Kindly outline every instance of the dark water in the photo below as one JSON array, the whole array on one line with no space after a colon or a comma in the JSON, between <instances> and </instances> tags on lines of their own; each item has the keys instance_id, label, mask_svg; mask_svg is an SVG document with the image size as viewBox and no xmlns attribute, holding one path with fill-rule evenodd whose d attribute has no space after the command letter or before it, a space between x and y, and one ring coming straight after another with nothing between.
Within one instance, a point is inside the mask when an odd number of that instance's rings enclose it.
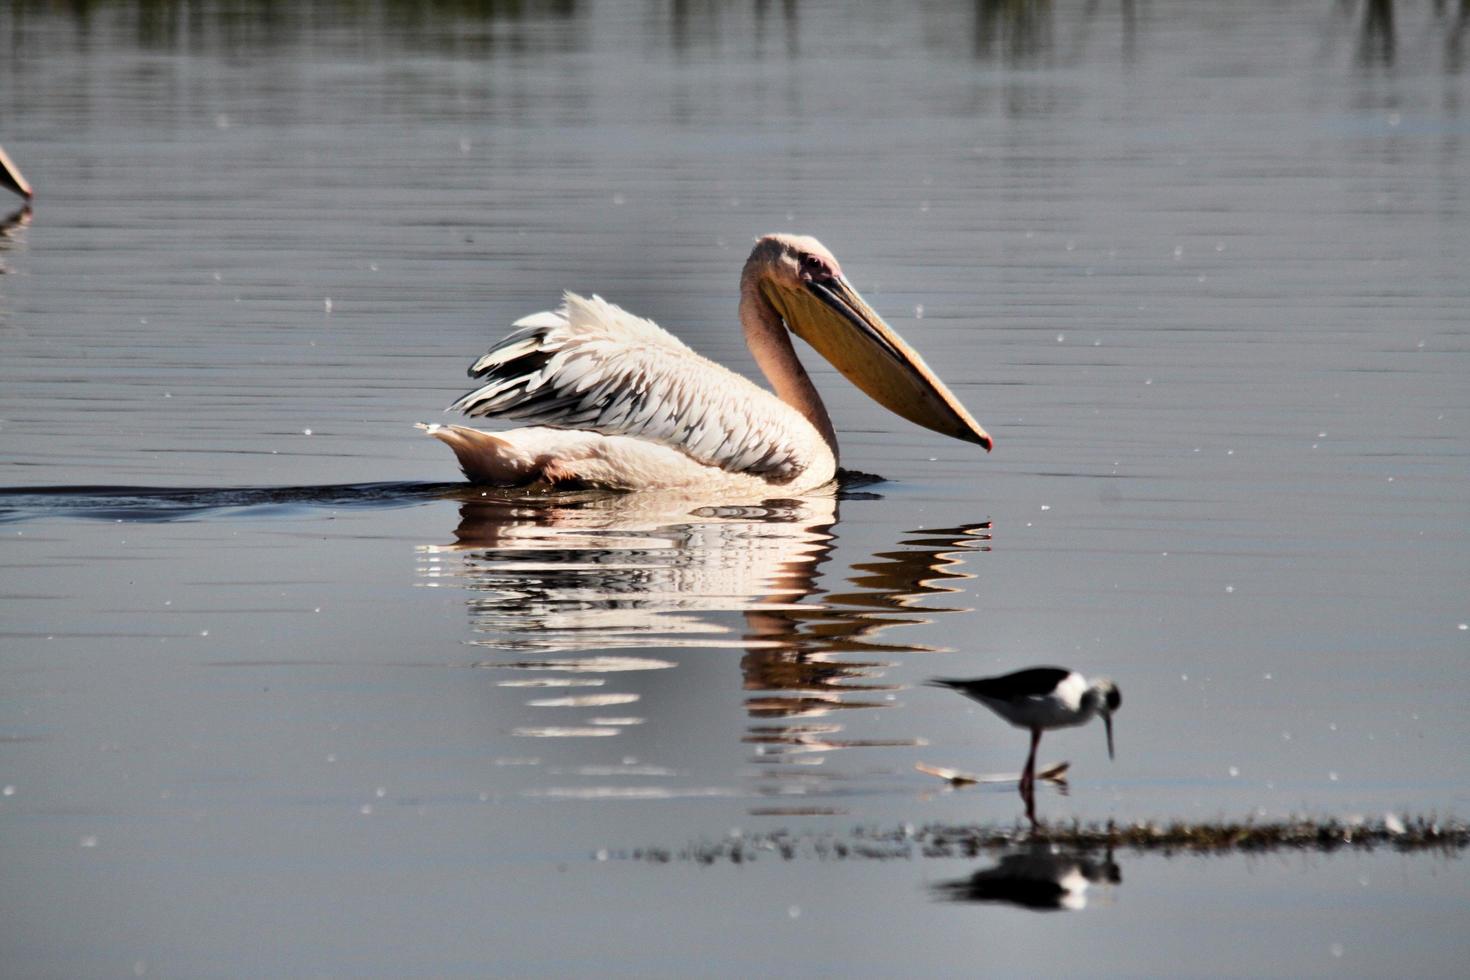
<instances>
[{"instance_id":1,"label":"dark water","mask_svg":"<svg viewBox=\"0 0 1470 980\"><path fill-rule=\"evenodd\" d=\"M0 621L0 962L22 976L1073 973L1459 974L1466 956L1464 862L1392 853L1195 859L1093 854L1070 913L994 898L1002 857L875 862L765 861L739 868L595 861L596 852L763 830L1019 820L1012 786L945 790L915 763L1007 774L1022 765L1026 736L922 680L1056 662L1116 679L1125 695L1111 764L1098 726L1046 737L1042 758L1072 762L1069 792L1040 791L1044 818L1088 821L1470 813L1470 600L1470 164L1465 11L1460 4L321 4L16 3L0 6L0 140L38 192L0 234ZM751 238L777 228L811 232L997 438L990 457L886 415L808 354L855 471L841 493L741 506L635 497L485 493L458 483L451 455L413 429L464 390L463 368L520 317L577 288L653 317L717 360L753 373L735 324L735 278Z\"/></svg>"},{"instance_id":2,"label":"dark water","mask_svg":"<svg viewBox=\"0 0 1470 980\"><path fill-rule=\"evenodd\" d=\"M475 493L462 483L444 484L398 482L390 483L295 487L214 487L192 488L105 486L34 486L0 487L0 524L61 517L152 523L231 515L305 514L317 509L397 507Z\"/></svg>"}]
</instances>

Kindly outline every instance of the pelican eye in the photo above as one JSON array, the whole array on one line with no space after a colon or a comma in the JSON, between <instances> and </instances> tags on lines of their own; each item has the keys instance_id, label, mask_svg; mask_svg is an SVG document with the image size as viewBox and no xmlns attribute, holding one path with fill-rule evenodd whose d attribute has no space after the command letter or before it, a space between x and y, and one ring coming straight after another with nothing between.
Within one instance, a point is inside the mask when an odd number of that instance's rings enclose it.
<instances>
[{"instance_id":1,"label":"pelican eye","mask_svg":"<svg viewBox=\"0 0 1470 980\"><path fill-rule=\"evenodd\" d=\"M807 253L800 256L800 266L802 278L810 280L828 280L835 278L835 274L827 262L822 258L813 254Z\"/></svg>"}]
</instances>

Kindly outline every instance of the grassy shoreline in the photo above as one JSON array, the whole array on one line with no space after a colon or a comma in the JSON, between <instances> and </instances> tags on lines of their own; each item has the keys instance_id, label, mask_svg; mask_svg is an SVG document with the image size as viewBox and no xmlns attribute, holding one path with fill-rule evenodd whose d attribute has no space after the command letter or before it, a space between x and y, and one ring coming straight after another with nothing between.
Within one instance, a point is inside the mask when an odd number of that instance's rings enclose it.
<instances>
[{"instance_id":1,"label":"grassy shoreline","mask_svg":"<svg viewBox=\"0 0 1470 980\"><path fill-rule=\"evenodd\" d=\"M629 860L656 863L678 862L739 864L770 858L785 860L910 860L916 858L972 857L1014 848L1046 845L1075 853L1122 851L1165 854L1253 854L1288 851L1324 852L1389 850L1456 857L1470 845L1470 826L1458 819L1421 816L1402 819L1391 815L1380 819L1332 818L1187 822L1183 821L1044 825L1035 831L1024 825L925 825L880 829L857 827L847 832L778 830L766 832L732 834L717 840L699 841L677 848L654 846L596 852L597 860Z\"/></svg>"}]
</instances>

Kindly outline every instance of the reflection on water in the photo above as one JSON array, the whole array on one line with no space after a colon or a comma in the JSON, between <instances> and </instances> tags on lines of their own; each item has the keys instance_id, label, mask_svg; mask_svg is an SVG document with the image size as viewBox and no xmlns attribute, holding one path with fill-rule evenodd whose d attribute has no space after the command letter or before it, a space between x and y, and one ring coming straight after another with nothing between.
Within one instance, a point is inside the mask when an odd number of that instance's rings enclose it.
<instances>
[{"instance_id":1,"label":"reflection on water","mask_svg":"<svg viewBox=\"0 0 1470 980\"><path fill-rule=\"evenodd\" d=\"M1059 850L1046 843L1035 843L1019 853L1006 854L996 864L977 870L967 877L936 883L931 890L936 900L960 903L995 903L1012 905L1037 911L1080 910L1087 906L1089 886L1100 884L1121 884L1121 872L1110 851L1102 858Z\"/></svg>"},{"instance_id":2,"label":"reflection on water","mask_svg":"<svg viewBox=\"0 0 1470 980\"><path fill-rule=\"evenodd\" d=\"M6 260L5 254L18 244L24 244L24 231L31 222L33 214L30 205L24 205L0 219L0 276L11 273L10 265ZM4 305L0 305L0 322L4 322L8 313Z\"/></svg>"},{"instance_id":3,"label":"reflection on water","mask_svg":"<svg viewBox=\"0 0 1470 980\"><path fill-rule=\"evenodd\" d=\"M735 621L718 614L779 607L793 591L803 596L810 588L787 588L784 582L810 581L809 567L825 559L837 502L832 497L775 502L760 506L692 509L688 501L649 495L593 495L545 504L496 500L463 503L455 544L422 548L422 572L432 585L448 575L470 591L469 608L480 645L498 649L563 651L660 646L741 647L747 644L735 631Z\"/></svg>"},{"instance_id":4,"label":"reflection on water","mask_svg":"<svg viewBox=\"0 0 1470 980\"><path fill-rule=\"evenodd\" d=\"M593 43L588 31L595 17L589 5L570 0L539 2L388 2L369 5L327 2L311 6L274 2L250 4L248 17L217 1L202 17L196 5L179 2L132 4L79 0L65 5L77 34L128 33L142 50L242 53L289 49L309 35L334 47L424 50L439 56L474 58L583 50ZM1021 68L1079 64L1087 58L1089 43L1115 21L1124 61L1133 61L1140 41L1163 19L1129 0L1112 5L1089 3L1065 10L1042 0L976 0L970 5L931 5L920 9L924 29L918 40L930 51L943 51L968 41L968 54L977 60ZM803 16L795 0L753 4L680 0L670 5L646 5L635 11L650 38L663 38L677 55L719 51L737 44L762 58L798 59L812 42L821 42L819 21ZM1397 44L1394 0L1345 0L1327 9L1326 17L1355 21L1358 65L1392 67ZM48 40L50 36L34 31L56 7L41 0L15 0L13 27L26 38ZM1462 34L1467 16L1465 4L1435 4L1432 25L1443 28L1452 46ZM339 29L321 36L321 16L337 7ZM849 14L870 20L875 9L857 6Z\"/></svg>"},{"instance_id":5,"label":"reflection on water","mask_svg":"<svg viewBox=\"0 0 1470 980\"><path fill-rule=\"evenodd\" d=\"M1364 0L1358 55L1359 62L1366 67L1392 65L1395 57L1395 41L1393 0Z\"/></svg>"},{"instance_id":6,"label":"reflection on water","mask_svg":"<svg viewBox=\"0 0 1470 980\"><path fill-rule=\"evenodd\" d=\"M225 515L278 516L318 509L380 508L408 506L468 492L466 485L396 481L392 482L306 486L253 487L28 486L0 487L0 524L53 517L125 522L162 523Z\"/></svg>"},{"instance_id":7,"label":"reflection on water","mask_svg":"<svg viewBox=\"0 0 1470 980\"><path fill-rule=\"evenodd\" d=\"M22 205L0 221L0 251L8 251L15 243L23 241L21 233L31 222L33 215L30 205Z\"/></svg>"},{"instance_id":8,"label":"reflection on water","mask_svg":"<svg viewBox=\"0 0 1470 980\"><path fill-rule=\"evenodd\" d=\"M140 49L241 52L286 47L309 35L335 43L351 38L431 50L438 54L485 56L504 50L536 50L527 40L541 38L560 51L568 45L565 31L532 32L499 30L499 25L573 25L587 10L576 0L540 0L531 4L514 0L390 0L370 4L338 2L305 5L285 0L259 0L245 4L223 0L202 4L171 0L131 4L98 0L71 0L64 7L79 34L128 32ZM12 0L19 28L58 8L42 0ZM321 31L324 21L349 30Z\"/></svg>"},{"instance_id":9,"label":"reflection on water","mask_svg":"<svg viewBox=\"0 0 1470 980\"><path fill-rule=\"evenodd\" d=\"M464 501L454 544L422 546L419 558L421 585L463 588L477 646L522 654L530 650L562 656L486 660L481 666L537 673L535 680L505 680L504 686L573 689L567 692L537 691L527 705L619 710L583 725L522 727L516 734L541 737L605 737L647 719L636 713L637 695L576 691L601 685L600 674L674 668L676 663L647 656L620 656L607 651L690 648L741 649L740 679L751 724L743 737L760 767L758 794L799 796L815 785L810 768L835 749L918 744L917 737L884 740L843 738L842 711L888 707L897 688L881 679L890 662L881 655L925 649L882 634L895 628L928 622L933 615L966 611L957 605L929 606L924 599L959 592L970 575L959 567L968 554L989 549L989 523L923 530L847 570L843 587L823 586L837 538L839 499L830 494L730 507L693 507L684 499L642 494L565 496L553 503L496 499Z\"/></svg>"},{"instance_id":10,"label":"reflection on water","mask_svg":"<svg viewBox=\"0 0 1470 980\"><path fill-rule=\"evenodd\" d=\"M1005 64L1023 66L1050 50L1053 43L1053 13L1051 3L1019 2L1012 0L976 0L973 34L973 53L977 59L989 61L998 57ZM1131 4L1124 0L1124 10L1130 10ZM1131 24L1132 19L1129 15L1126 20Z\"/></svg>"}]
</instances>

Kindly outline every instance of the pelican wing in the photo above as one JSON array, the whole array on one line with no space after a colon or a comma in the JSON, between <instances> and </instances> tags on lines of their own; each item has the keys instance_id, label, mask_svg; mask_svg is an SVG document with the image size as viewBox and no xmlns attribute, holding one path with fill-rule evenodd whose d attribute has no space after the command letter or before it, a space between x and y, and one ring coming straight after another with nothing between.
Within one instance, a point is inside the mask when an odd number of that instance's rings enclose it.
<instances>
[{"instance_id":1,"label":"pelican wing","mask_svg":"<svg viewBox=\"0 0 1470 980\"><path fill-rule=\"evenodd\" d=\"M527 421L535 424L641 438L679 449L694 459L733 472L751 473L782 482L802 471L802 446L810 440L811 424L795 410L741 376L701 356L653 322L634 316L596 296L589 299L567 292L563 307L517 320L514 331L473 364L468 374L485 382L449 407L471 416L489 416Z\"/></svg>"}]
</instances>

